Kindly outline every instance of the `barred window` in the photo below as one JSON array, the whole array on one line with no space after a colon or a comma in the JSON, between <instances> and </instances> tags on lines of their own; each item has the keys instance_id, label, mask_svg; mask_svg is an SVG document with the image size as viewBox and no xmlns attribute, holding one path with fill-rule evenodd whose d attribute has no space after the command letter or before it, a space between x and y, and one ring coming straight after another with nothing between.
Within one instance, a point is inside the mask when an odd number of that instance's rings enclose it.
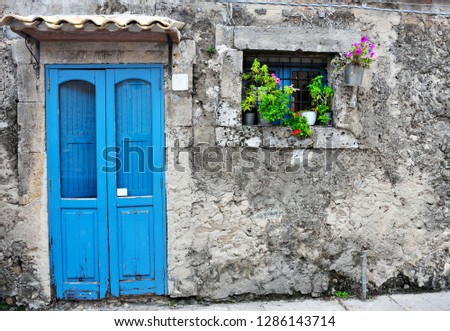
<instances>
[{"instance_id":1,"label":"barred window","mask_svg":"<svg viewBox=\"0 0 450 331\"><path fill-rule=\"evenodd\" d=\"M246 51L244 54L244 61L243 66L244 72L248 72L251 68L254 59L258 59L261 64L266 64L269 68L270 73L274 73L281 81L281 86L287 86L293 84L293 86L301 89L292 95L290 108L296 112L311 109L311 98L307 87L313 78L319 75L324 76L324 83L327 84L327 69L329 58L328 54L322 53L296 52L270 52ZM273 124L279 124L274 122Z\"/></svg>"}]
</instances>

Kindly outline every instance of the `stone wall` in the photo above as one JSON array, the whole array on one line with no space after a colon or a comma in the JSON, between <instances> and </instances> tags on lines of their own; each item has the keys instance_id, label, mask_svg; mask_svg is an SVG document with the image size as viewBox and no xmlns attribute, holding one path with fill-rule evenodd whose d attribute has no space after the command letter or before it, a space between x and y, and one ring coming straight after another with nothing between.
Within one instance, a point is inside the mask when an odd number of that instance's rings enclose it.
<instances>
[{"instance_id":1,"label":"stone wall","mask_svg":"<svg viewBox=\"0 0 450 331\"><path fill-rule=\"evenodd\" d=\"M20 3L7 3L4 13L37 14L132 12L166 16L185 22L181 43L174 48L174 73L189 74L189 91L172 91L167 69L167 49L164 45L136 44L43 43L42 48L43 63L114 63L157 62L166 64L167 207L169 294L174 297L193 296L216 300L241 295L303 294L316 296L328 294L335 290L347 290L357 295L360 287L360 251L367 251L369 292L376 293L397 290L448 290L450 283L450 158L449 18L433 16L328 8L321 9L266 5L233 5L233 9L222 3L184 3L173 1L154 5L141 1L104 1L100 3L78 1L72 7L69 2L54 2L32 9ZM36 81L22 40L8 40L6 29L0 46L5 74L0 85L1 100L0 237L0 297L13 299L20 303L48 302L50 298L46 194L44 81ZM336 95L334 101L334 128L315 128L310 139L298 140L284 127L242 127L240 113L242 57L246 48L324 52L330 55L345 49L363 34L376 41L380 56L378 63L366 75L363 87L357 88L344 87L342 74L328 76ZM214 55L207 52L208 46L216 46ZM416 6L433 11L435 6ZM440 6L440 10L450 12L450 7Z\"/></svg>"}]
</instances>

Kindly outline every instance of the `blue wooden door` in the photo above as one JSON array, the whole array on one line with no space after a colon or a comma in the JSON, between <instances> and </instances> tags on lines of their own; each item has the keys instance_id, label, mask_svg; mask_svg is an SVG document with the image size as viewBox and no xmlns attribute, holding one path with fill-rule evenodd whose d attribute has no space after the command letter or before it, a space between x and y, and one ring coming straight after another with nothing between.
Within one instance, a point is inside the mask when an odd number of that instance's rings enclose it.
<instances>
[{"instance_id":1,"label":"blue wooden door","mask_svg":"<svg viewBox=\"0 0 450 331\"><path fill-rule=\"evenodd\" d=\"M165 226L163 208L164 166L163 111L158 111L164 108L161 90L162 82L162 68L149 68L150 69L107 70L106 75L107 122L115 124L115 129L107 132L108 146L116 146L115 171L108 171L108 202L111 267L111 293L116 296L124 294L166 293L165 276Z\"/></svg>"},{"instance_id":2,"label":"blue wooden door","mask_svg":"<svg viewBox=\"0 0 450 331\"><path fill-rule=\"evenodd\" d=\"M47 73L49 81L47 96L47 139L49 194L49 217L51 233L51 257L53 277L57 298L72 299L101 299L109 292L115 296L131 294L166 294L164 175L164 134L162 80L162 65L152 66L66 69L62 66L49 66Z\"/></svg>"}]
</instances>

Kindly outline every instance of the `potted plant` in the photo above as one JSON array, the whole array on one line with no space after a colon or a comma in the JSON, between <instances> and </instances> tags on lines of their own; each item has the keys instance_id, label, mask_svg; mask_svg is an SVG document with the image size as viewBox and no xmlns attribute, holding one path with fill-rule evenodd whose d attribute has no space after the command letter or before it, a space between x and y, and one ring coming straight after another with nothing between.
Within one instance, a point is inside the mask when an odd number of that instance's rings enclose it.
<instances>
[{"instance_id":1,"label":"potted plant","mask_svg":"<svg viewBox=\"0 0 450 331\"><path fill-rule=\"evenodd\" d=\"M333 59L332 63L336 66L335 72L342 71L345 67L345 84L351 86L359 86L361 85L365 69L369 69L373 62L377 60L377 56L374 51L375 44L369 41L369 39L363 35L359 42L354 43L348 52L341 53L337 58Z\"/></svg>"},{"instance_id":2,"label":"potted plant","mask_svg":"<svg viewBox=\"0 0 450 331\"><path fill-rule=\"evenodd\" d=\"M292 85L281 87L281 80L274 74L269 74L269 69L267 65L262 65L256 58L252 65L250 72L243 74L245 97L242 103L242 110L244 114L244 125L247 118L252 116L246 115L257 109L263 120L270 122L283 119L289 111L290 95L296 90Z\"/></svg>"},{"instance_id":3,"label":"potted plant","mask_svg":"<svg viewBox=\"0 0 450 331\"><path fill-rule=\"evenodd\" d=\"M311 135L311 131L310 126L306 117L302 116L300 113L291 111L290 115L288 118L284 118L283 120L284 124L289 125L292 130L294 136L298 138L303 138L308 137Z\"/></svg>"},{"instance_id":4,"label":"potted plant","mask_svg":"<svg viewBox=\"0 0 450 331\"><path fill-rule=\"evenodd\" d=\"M316 121L316 116L318 122L323 125L327 124L331 119L329 116L330 112L332 99L334 95L333 89L323 83L323 76L319 75L312 79L308 87L312 101L311 102L313 109L312 113L315 114L311 117L310 112L305 112L301 115L307 118L310 125L314 125ZM312 117L311 121L309 120Z\"/></svg>"}]
</instances>

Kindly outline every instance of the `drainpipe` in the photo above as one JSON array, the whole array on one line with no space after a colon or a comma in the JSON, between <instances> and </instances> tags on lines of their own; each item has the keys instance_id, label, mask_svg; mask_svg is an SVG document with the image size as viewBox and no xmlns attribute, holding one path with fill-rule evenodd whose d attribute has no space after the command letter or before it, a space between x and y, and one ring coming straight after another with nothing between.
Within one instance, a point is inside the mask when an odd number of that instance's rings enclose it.
<instances>
[{"instance_id":1,"label":"drainpipe","mask_svg":"<svg viewBox=\"0 0 450 331\"><path fill-rule=\"evenodd\" d=\"M367 254L365 249L363 248L361 252L361 271L362 291L362 300L364 300L365 301L367 297L367 277L366 273L367 267Z\"/></svg>"}]
</instances>

